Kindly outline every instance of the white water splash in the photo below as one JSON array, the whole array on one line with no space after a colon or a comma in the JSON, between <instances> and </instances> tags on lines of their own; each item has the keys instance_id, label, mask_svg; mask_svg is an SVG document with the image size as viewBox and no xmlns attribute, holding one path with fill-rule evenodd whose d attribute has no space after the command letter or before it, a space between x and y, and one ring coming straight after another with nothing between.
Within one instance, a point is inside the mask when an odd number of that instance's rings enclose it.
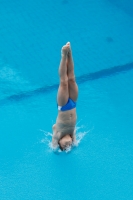
<instances>
[{"instance_id":1,"label":"white water splash","mask_svg":"<svg viewBox=\"0 0 133 200\"><path fill-rule=\"evenodd\" d=\"M71 148L79 146L80 143L85 136L87 134L91 131L93 130L93 126L91 129L87 130L88 128L86 126L82 125L80 126L76 126L76 141L71 145L73 146L68 147L64 152L68 153L73 149ZM56 148L54 148L51 141L52 141L52 134L51 132L45 131L41 129L39 130L44 133L44 137L41 141L41 143L43 143L47 145L52 151L59 153L63 152L62 151L59 147L59 146Z\"/></svg>"},{"instance_id":2,"label":"white water splash","mask_svg":"<svg viewBox=\"0 0 133 200\"><path fill-rule=\"evenodd\" d=\"M41 143L45 143L44 144L48 143L49 144L51 142L52 138L52 133L45 131L41 129L39 130L44 133L44 137L41 141Z\"/></svg>"}]
</instances>

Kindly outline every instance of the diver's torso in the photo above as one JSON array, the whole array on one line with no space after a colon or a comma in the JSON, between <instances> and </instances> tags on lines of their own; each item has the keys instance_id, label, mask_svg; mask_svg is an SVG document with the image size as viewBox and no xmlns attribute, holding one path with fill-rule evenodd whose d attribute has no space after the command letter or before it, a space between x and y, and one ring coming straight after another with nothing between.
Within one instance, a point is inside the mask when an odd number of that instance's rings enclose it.
<instances>
[{"instance_id":1,"label":"diver's torso","mask_svg":"<svg viewBox=\"0 0 133 200\"><path fill-rule=\"evenodd\" d=\"M76 108L66 111L62 112L63 111L59 111L58 114L56 121L56 132L59 132L62 137L66 134L71 134L69 135L73 134L75 128L76 122L76 117L77 119L76 112Z\"/></svg>"}]
</instances>

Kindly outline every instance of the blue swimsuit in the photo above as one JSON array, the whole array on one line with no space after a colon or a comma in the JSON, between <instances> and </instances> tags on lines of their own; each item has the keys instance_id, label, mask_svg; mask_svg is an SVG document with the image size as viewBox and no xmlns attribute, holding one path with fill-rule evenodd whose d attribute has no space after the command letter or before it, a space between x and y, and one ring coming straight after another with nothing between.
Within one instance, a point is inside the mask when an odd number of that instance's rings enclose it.
<instances>
[{"instance_id":1,"label":"blue swimsuit","mask_svg":"<svg viewBox=\"0 0 133 200\"><path fill-rule=\"evenodd\" d=\"M67 103L63 106L58 106L58 110L63 111L71 110L72 109L76 107L76 102L75 102L70 98L69 98Z\"/></svg>"}]
</instances>

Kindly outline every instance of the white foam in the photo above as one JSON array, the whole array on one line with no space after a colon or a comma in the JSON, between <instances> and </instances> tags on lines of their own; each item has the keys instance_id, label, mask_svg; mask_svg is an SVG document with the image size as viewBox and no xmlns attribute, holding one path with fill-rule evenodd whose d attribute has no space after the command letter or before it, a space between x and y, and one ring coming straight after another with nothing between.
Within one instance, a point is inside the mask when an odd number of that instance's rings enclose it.
<instances>
[{"instance_id":1,"label":"white foam","mask_svg":"<svg viewBox=\"0 0 133 200\"><path fill-rule=\"evenodd\" d=\"M87 126L82 125L80 126L76 126L76 141L72 144L73 145L69 147L64 151L62 151L68 153L73 149L71 148L79 146L80 142L82 141L86 134L88 134L92 129L93 131L93 126L91 129L87 130L88 129ZM41 141L41 143L43 143L47 145L51 150L55 152L60 153L62 152L60 148L59 149L59 145L57 148L54 148L51 141L52 139L52 133L41 129L39 130L44 133L44 137Z\"/></svg>"}]
</instances>

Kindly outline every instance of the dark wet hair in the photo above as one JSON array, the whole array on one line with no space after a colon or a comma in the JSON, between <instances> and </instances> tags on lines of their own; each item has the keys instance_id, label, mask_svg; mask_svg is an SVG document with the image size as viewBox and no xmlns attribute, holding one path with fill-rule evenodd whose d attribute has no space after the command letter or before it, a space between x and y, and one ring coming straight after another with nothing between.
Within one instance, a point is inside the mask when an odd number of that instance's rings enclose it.
<instances>
[{"instance_id":1,"label":"dark wet hair","mask_svg":"<svg viewBox=\"0 0 133 200\"><path fill-rule=\"evenodd\" d=\"M64 149L59 145L60 150L62 151L66 150Z\"/></svg>"},{"instance_id":2,"label":"dark wet hair","mask_svg":"<svg viewBox=\"0 0 133 200\"><path fill-rule=\"evenodd\" d=\"M59 142L58 143L59 147L61 151L65 151L64 150L61 146Z\"/></svg>"}]
</instances>

